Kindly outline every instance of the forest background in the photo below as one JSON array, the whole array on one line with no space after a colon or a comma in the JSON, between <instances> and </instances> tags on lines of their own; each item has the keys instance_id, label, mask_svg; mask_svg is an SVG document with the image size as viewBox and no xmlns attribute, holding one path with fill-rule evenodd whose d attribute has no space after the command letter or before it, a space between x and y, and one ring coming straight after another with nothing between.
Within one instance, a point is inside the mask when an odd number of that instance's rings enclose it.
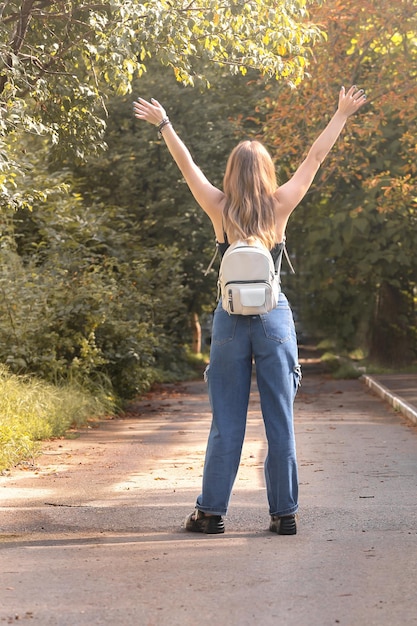
<instances>
[{"instance_id":1,"label":"forest background","mask_svg":"<svg viewBox=\"0 0 417 626\"><path fill-rule=\"evenodd\" d=\"M0 360L4 382L11 376L33 376L49 385L71 385L100 401L96 409L103 412L148 389L155 381L180 380L189 370L190 352L201 352L200 325L203 321L203 350L216 297L218 258L209 274L204 274L215 249L211 224L193 199L155 129L132 118L132 100L139 96L157 98L165 107L174 126L209 179L220 187L227 157L238 140L251 136L265 142L276 163L279 180L286 181L335 110L340 85L356 84L366 90L369 102L349 123L287 227L287 245L297 274L283 273L283 287L295 310L302 337L330 340L338 353L359 354L374 364L399 368L414 364L417 350L416 307L417 261L415 251L416 204L417 8L416 0L311 1L199 1L107 2L27 0L0 4L0 223Z\"/></svg>"}]
</instances>

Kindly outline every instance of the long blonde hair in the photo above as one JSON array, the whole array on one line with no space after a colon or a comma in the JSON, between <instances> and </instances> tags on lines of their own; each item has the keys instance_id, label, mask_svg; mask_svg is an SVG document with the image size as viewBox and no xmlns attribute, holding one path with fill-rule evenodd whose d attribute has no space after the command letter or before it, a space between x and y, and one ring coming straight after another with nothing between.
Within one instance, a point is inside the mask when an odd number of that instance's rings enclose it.
<instances>
[{"instance_id":1,"label":"long blonde hair","mask_svg":"<svg viewBox=\"0 0 417 626\"><path fill-rule=\"evenodd\" d=\"M258 141L251 141L247 140L241 142L234 148L229 157L223 181L223 189L226 197L223 215L224 228L229 241L239 239L250 240L255 238L261 240L270 250L276 242L276 200L274 194L277 188L277 182L275 168L271 156L263 145Z\"/></svg>"}]
</instances>

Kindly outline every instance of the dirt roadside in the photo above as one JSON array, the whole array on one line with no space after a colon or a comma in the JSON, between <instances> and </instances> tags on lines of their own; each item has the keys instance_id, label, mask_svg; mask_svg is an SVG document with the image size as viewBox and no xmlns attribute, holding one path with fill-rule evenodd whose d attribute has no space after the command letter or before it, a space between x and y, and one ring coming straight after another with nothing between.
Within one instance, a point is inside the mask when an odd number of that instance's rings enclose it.
<instances>
[{"instance_id":1,"label":"dirt roadside","mask_svg":"<svg viewBox=\"0 0 417 626\"><path fill-rule=\"evenodd\" d=\"M200 486L210 414L204 382L197 381L181 386L168 386L136 403L127 417L101 423L99 428L81 432L79 437L46 443L35 467L16 470L0 480L0 624L22 621L43 626L88 625L167 626L220 623L227 626L241 626L257 624L295 626L416 624L417 466L417 429L371 393L361 381L334 381L317 372L305 360L303 384L296 402L296 428L300 474L300 505L299 534L294 537L278 537L269 533L263 467L266 447L256 388L251 397L246 439L224 536L195 536L182 530L182 519L191 511Z\"/></svg>"}]
</instances>

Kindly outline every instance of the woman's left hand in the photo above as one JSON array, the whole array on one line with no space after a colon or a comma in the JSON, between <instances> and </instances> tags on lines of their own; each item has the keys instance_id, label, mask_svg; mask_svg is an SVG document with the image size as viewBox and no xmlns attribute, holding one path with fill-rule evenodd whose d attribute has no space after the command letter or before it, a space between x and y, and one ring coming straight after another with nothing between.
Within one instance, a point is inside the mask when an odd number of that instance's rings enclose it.
<instances>
[{"instance_id":1,"label":"woman's left hand","mask_svg":"<svg viewBox=\"0 0 417 626\"><path fill-rule=\"evenodd\" d=\"M149 102L142 98L138 98L138 100L133 103L134 114L136 118L145 120L146 121L157 126L167 117L165 109L162 106L158 101L152 98L150 102Z\"/></svg>"}]
</instances>

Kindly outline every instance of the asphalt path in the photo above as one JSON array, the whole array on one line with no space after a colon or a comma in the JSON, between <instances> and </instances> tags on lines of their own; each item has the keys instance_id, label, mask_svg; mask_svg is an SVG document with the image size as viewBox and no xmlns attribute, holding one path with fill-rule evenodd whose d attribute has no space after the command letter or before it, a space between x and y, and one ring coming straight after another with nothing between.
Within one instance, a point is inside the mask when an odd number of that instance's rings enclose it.
<instances>
[{"instance_id":1,"label":"asphalt path","mask_svg":"<svg viewBox=\"0 0 417 626\"><path fill-rule=\"evenodd\" d=\"M208 536L184 532L182 524L199 493L210 414L204 382L197 381L181 386L166 386L135 404L123 419L110 420L65 439L45 443L42 456L0 478L0 623L66 626L102 625L127 626L187 626L217 624L224 626L282 625L287 626L368 626L417 625L417 427L368 389L362 381L336 381L313 370L307 360L304 364L304 380L296 401L296 430L300 477L299 534L283 538L268 532L268 516L263 471L266 446L255 383L251 397L247 433L224 535Z\"/></svg>"}]
</instances>

